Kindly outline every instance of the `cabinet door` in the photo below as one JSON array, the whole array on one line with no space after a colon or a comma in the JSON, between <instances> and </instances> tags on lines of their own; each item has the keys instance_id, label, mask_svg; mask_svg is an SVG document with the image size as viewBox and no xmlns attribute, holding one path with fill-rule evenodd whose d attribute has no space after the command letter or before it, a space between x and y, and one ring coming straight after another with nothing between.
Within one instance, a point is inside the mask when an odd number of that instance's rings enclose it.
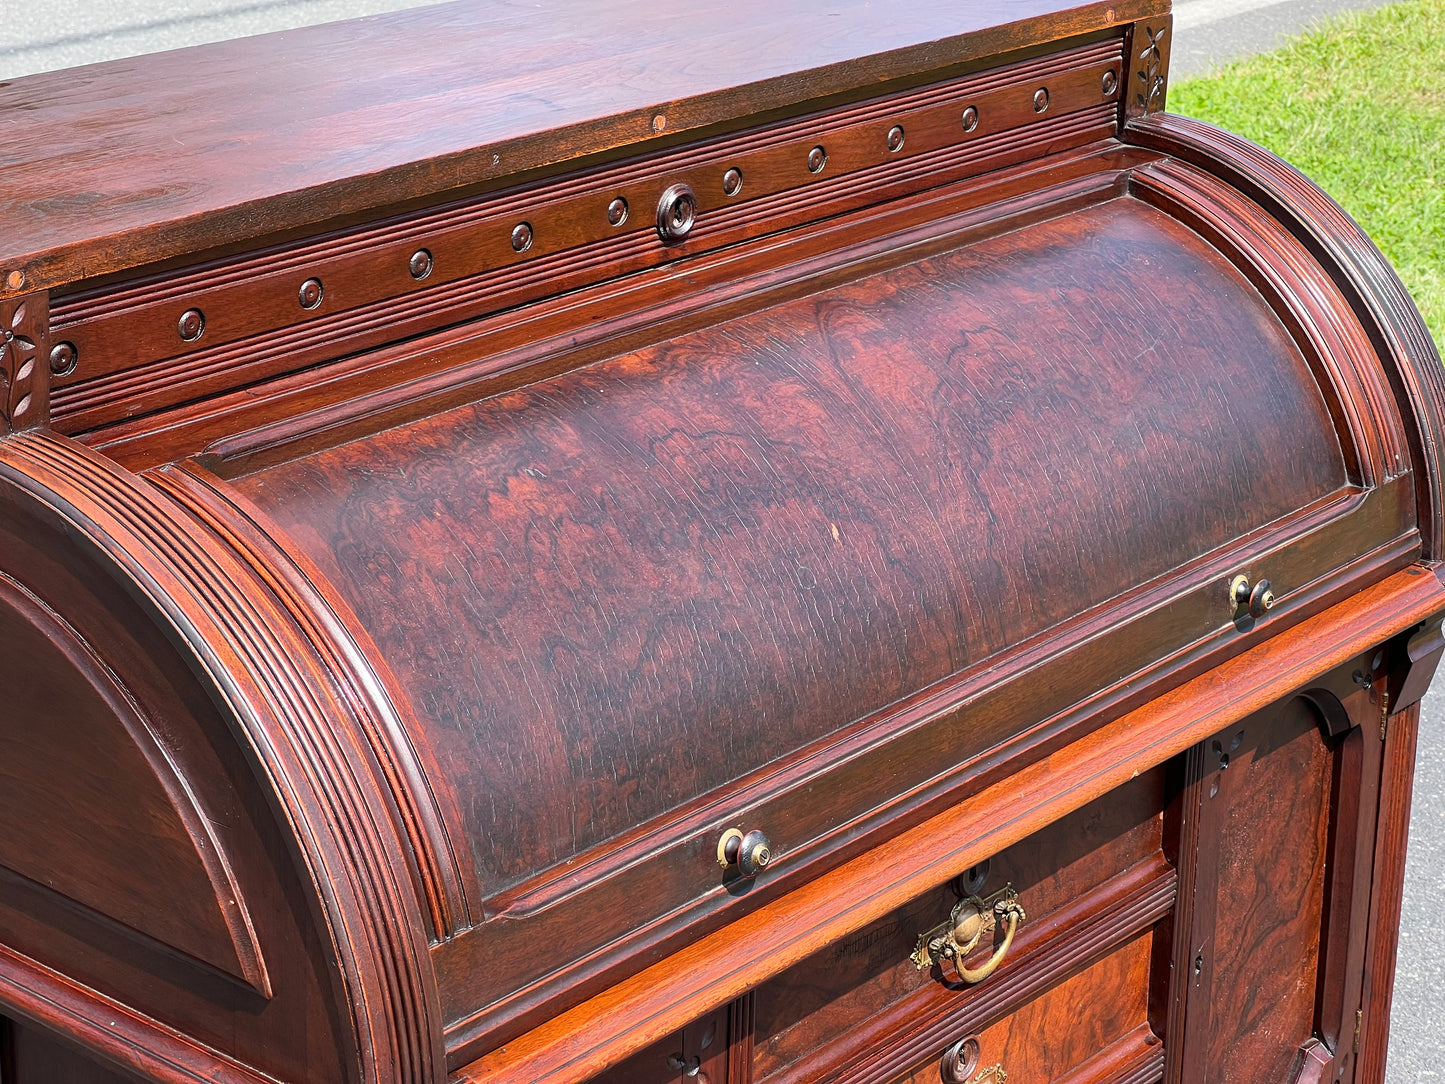
<instances>
[{"instance_id":1,"label":"cabinet door","mask_svg":"<svg viewBox=\"0 0 1445 1084\"><path fill-rule=\"evenodd\" d=\"M1186 785L1178 817L1180 896L1175 935L1168 1080L1180 1084L1251 1084L1256 1081L1351 1080L1361 990L1383 734L1378 691L1367 685L1323 711L1308 695L1289 698L1220 733L1187 754Z\"/></svg>"}]
</instances>

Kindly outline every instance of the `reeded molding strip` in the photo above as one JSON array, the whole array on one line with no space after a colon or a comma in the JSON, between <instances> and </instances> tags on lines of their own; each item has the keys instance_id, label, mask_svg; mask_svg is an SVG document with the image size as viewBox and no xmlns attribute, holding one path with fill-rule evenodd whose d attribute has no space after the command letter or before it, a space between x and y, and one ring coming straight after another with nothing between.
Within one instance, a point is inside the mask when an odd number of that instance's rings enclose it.
<instances>
[{"instance_id":1,"label":"reeded molding strip","mask_svg":"<svg viewBox=\"0 0 1445 1084\"><path fill-rule=\"evenodd\" d=\"M1285 691L1300 688L1363 651L1445 609L1445 587L1433 570L1416 564L1168 692L795 891L774 900L506 1044L505 1051L484 1055L452 1073L449 1084L538 1084L558 1080L580 1080L605 1069L801 961L828 942L852 934L908 902L921 891L945 881L1274 701Z\"/></svg>"},{"instance_id":2,"label":"reeded molding strip","mask_svg":"<svg viewBox=\"0 0 1445 1084\"><path fill-rule=\"evenodd\" d=\"M238 362L249 380L405 336L427 315L432 328L699 252L1110 135L1117 128L1122 37L1107 40L885 98L451 207L220 264L57 300L51 319L55 339L69 343L81 361L58 382L74 389L58 409L60 415L85 415L69 428L88 428L114 416L97 412L120 398L136 413L138 393L172 390L177 383L225 373L236 387ZM672 185L689 185L697 203L696 223L680 244L663 244L656 223L659 196ZM104 379L122 371L151 374L141 385ZM187 392L191 397L218 387L198 382Z\"/></svg>"},{"instance_id":3,"label":"reeded molding strip","mask_svg":"<svg viewBox=\"0 0 1445 1084\"><path fill-rule=\"evenodd\" d=\"M367 802L377 784L363 774L364 752L348 744L348 720L336 713L324 691L331 685L304 635L261 582L216 539L205 537L160 491L69 439L40 431L0 441L0 474L75 525L78 534L100 549L128 576L196 657L287 814L320 901L348 1000L362 1079L379 1084L433 1084L441 1070L440 1009L422 932L423 922L401 852L402 844Z\"/></svg>"},{"instance_id":4,"label":"reeded molding strip","mask_svg":"<svg viewBox=\"0 0 1445 1084\"><path fill-rule=\"evenodd\" d=\"M1282 223L1319 260L1354 309L1380 354L1390 362L1385 368L1402 412L1414 421L1410 452L1423 458L1415 472L1421 497L1421 533L1426 560L1440 560L1445 553L1445 372L1427 327L1391 265L1360 227L1326 193L1291 166L1255 144L1207 124L1163 113L1131 120L1124 132L1124 140L1181 158L1237 188Z\"/></svg>"},{"instance_id":5,"label":"reeded molding strip","mask_svg":"<svg viewBox=\"0 0 1445 1084\"><path fill-rule=\"evenodd\" d=\"M279 545L280 530L230 487L195 463L189 462L145 473L144 478L168 494L248 563L257 578L263 580L322 658L358 728L364 733L396 805L400 832L407 837L423 903L429 913L434 939L443 939L473 923L455 853L446 834L444 822L411 737L424 732L418 724L406 725L402 713L410 716L409 706L389 689L376 670L380 652L365 649L355 638L365 632L337 594L322 595L319 570L298 566L295 554Z\"/></svg>"}]
</instances>

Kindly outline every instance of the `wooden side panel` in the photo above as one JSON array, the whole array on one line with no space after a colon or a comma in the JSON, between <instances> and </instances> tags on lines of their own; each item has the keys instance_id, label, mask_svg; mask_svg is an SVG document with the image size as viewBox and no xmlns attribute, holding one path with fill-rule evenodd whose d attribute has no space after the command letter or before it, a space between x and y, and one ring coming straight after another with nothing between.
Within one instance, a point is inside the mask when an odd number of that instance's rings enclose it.
<instances>
[{"instance_id":1,"label":"wooden side panel","mask_svg":"<svg viewBox=\"0 0 1445 1084\"><path fill-rule=\"evenodd\" d=\"M1283 328L1239 275L1179 224L1132 201L1122 200L906 266L240 479L237 484L299 543L350 603L413 698L445 776L465 795L461 829L492 892L573 857L1054 624L1336 490L1346 480L1337 437L1313 378Z\"/></svg>"},{"instance_id":2,"label":"wooden side panel","mask_svg":"<svg viewBox=\"0 0 1445 1084\"><path fill-rule=\"evenodd\" d=\"M0 497L0 673L5 683L0 735L0 998L7 1014L47 1033L65 1031L108 1063L141 1067L171 1082L289 1080L334 1084L354 1079L356 1058L330 962L333 949L318 929L309 885L297 870L295 848L234 733L157 615L145 607L99 547L80 540L74 526L19 492L13 465L6 463ZM13 456L19 443L12 438L0 450Z\"/></svg>"},{"instance_id":3,"label":"wooden side panel","mask_svg":"<svg viewBox=\"0 0 1445 1084\"><path fill-rule=\"evenodd\" d=\"M0 686L7 702L0 730L0 871L21 875L236 978L269 996L270 986L245 899L234 880L227 855L210 824L130 695L77 632L0 570ZM172 702L168 724L173 727L183 719L183 705ZM0 564L7 531L0 530Z\"/></svg>"}]
</instances>

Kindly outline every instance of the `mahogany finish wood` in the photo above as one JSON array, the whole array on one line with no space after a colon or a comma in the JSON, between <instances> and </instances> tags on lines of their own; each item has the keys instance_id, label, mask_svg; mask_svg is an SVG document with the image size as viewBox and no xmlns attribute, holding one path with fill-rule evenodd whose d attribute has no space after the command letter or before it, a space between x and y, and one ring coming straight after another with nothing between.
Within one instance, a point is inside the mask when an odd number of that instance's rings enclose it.
<instances>
[{"instance_id":1,"label":"mahogany finish wood","mask_svg":"<svg viewBox=\"0 0 1445 1084\"><path fill-rule=\"evenodd\" d=\"M0 87L6 180L0 208L0 1084L544 1084L915 1084L954 1077L1129 1084L1274 1080L1382 1084L1419 700L1445 653L1445 372L1409 299L1369 239L1303 176L1234 136L1163 113L1172 30L1164 0L742 4L458 3L23 79ZM909 957L962 896L1007 887L1026 916L1008 937L1009 908L958 964L983 976ZM972 1036L978 1063L945 1071L944 1052Z\"/></svg>"}]
</instances>

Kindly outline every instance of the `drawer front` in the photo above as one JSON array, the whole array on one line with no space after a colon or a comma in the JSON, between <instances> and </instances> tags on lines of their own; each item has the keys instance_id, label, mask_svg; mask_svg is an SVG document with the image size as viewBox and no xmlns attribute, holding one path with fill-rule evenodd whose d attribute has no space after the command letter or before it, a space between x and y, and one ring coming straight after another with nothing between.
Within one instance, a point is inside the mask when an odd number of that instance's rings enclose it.
<instances>
[{"instance_id":1,"label":"drawer front","mask_svg":"<svg viewBox=\"0 0 1445 1084\"><path fill-rule=\"evenodd\" d=\"M1007 1081L1079 1084L1162 1079L1163 1047L1147 1023L1148 981L1153 935L1146 932L1009 1016L975 1033L961 1036L939 1053L891 1080L890 1084L1000 1084Z\"/></svg>"},{"instance_id":2,"label":"drawer front","mask_svg":"<svg viewBox=\"0 0 1445 1084\"><path fill-rule=\"evenodd\" d=\"M771 1084L848 1080L886 1080L889 1066L906 1066L962 1027L976 1027L1016 1010L1126 941L1135 942L1173 905L1173 876L1160 851L1165 786L1162 769L1143 776L976 867L974 885L944 885L798 965L756 991L753 1078ZM963 888L992 893L1011 885L1027 915L997 971L978 984L963 983L950 963L920 970L910 957L921 933L944 922ZM1002 941L997 932L963 961L972 971L986 963ZM1146 980L1140 978L1135 996L1145 998Z\"/></svg>"}]
</instances>

